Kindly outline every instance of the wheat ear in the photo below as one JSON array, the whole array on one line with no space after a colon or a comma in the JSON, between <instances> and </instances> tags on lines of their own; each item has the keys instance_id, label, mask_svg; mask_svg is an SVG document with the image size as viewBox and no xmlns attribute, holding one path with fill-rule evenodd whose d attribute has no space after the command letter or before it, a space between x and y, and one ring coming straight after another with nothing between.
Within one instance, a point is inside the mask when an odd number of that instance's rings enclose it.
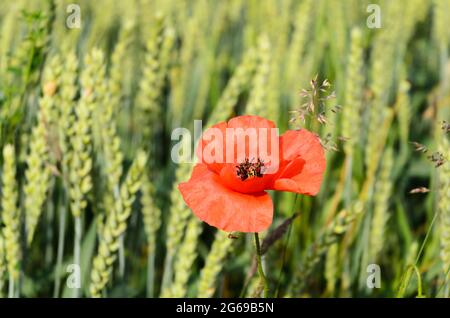
<instances>
[{"instance_id":1,"label":"wheat ear","mask_svg":"<svg viewBox=\"0 0 450 318\"><path fill-rule=\"evenodd\" d=\"M74 218L74 263L79 265L81 252L80 250L82 234L82 214L87 205L87 196L92 188L92 183L91 172L93 164L91 156L93 140L93 120L94 112L99 103L100 97L97 89L101 90L104 78L103 52L97 49L93 49L91 53L86 56L84 64L85 67L81 74L81 97L75 111L75 120L73 124L73 134L70 138L71 145L69 157L69 173L68 177L69 181L70 210ZM78 297L79 289L73 288L73 296Z\"/></svg>"},{"instance_id":2,"label":"wheat ear","mask_svg":"<svg viewBox=\"0 0 450 318\"><path fill-rule=\"evenodd\" d=\"M216 289L216 281L218 275L222 269L224 260L226 256L230 249L233 240L228 237L228 233L222 231L218 231L215 238L214 242L208 255L206 259L205 264L200 274L200 278L198 284L198 297L202 298L211 297L213 296Z\"/></svg>"},{"instance_id":3,"label":"wheat ear","mask_svg":"<svg viewBox=\"0 0 450 318\"><path fill-rule=\"evenodd\" d=\"M195 218L191 218L187 226L184 239L179 249L179 253L180 257L177 258L174 265L175 274L174 281L170 289L170 295L163 295L163 297L168 296L178 298L185 297L187 292L187 285L193 264L197 255L196 253L198 238L201 232L201 222Z\"/></svg>"},{"instance_id":4,"label":"wheat ear","mask_svg":"<svg viewBox=\"0 0 450 318\"><path fill-rule=\"evenodd\" d=\"M55 95L59 86L61 72L60 59L55 56L46 67L42 87L43 95L40 99L37 125L33 128L31 136L29 153L26 158L27 168L25 175L26 181L24 186L25 200L24 204L27 236L27 243L31 244L38 221L41 214L42 207L45 200L51 176L49 165L51 159L49 151L49 142L53 136L51 133L56 121L56 116L55 103L56 99Z\"/></svg>"},{"instance_id":5,"label":"wheat ear","mask_svg":"<svg viewBox=\"0 0 450 318\"><path fill-rule=\"evenodd\" d=\"M348 138L344 145L344 149L346 156L351 157L353 156L354 148L358 140L358 136L360 128L360 117L363 93L364 79L363 72L363 58L362 33L360 29L353 29L351 33L351 46L347 69L345 88L345 102L342 113L342 133L344 137Z\"/></svg>"},{"instance_id":6,"label":"wheat ear","mask_svg":"<svg viewBox=\"0 0 450 318\"><path fill-rule=\"evenodd\" d=\"M393 153L391 148L387 148L381 162L380 171L375 186L375 190L373 199L374 203L372 224L369 241L369 258L370 262L376 262L384 244L384 237L386 226L389 216L389 199L392 189L392 182L391 177L393 162Z\"/></svg>"},{"instance_id":7,"label":"wheat ear","mask_svg":"<svg viewBox=\"0 0 450 318\"><path fill-rule=\"evenodd\" d=\"M142 195L141 199L144 227L147 238L148 253L147 286L147 297L154 297L154 284L155 262L157 232L161 225L161 211L154 201L154 187L148 176L146 174L142 183L141 190Z\"/></svg>"},{"instance_id":8,"label":"wheat ear","mask_svg":"<svg viewBox=\"0 0 450 318\"><path fill-rule=\"evenodd\" d=\"M446 160L440 168L438 172L439 190L439 199L438 208L440 216L440 227L441 255L443 270L446 275L445 280L450 282L450 161L450 144L445 134L441 133L439 144L439 151L445 156Z\"/></svg>"},{"instance_id":9,"label":"wheat ear","mask_svg":"<svg viewBox=\"0 0 450 318\"><path fill-rule=\"evenodd\" d=\"M142 177L145 167L147 159L145 152L140 150L137 154L124 182L121 186L120 191L120 197L116 200L114 210L108 213L100 238L97 254L94 259L92 264L90 288L89 289L92 297L101 297L106 285L110 281L112 274L113 266L116 259L119 246L119 239L125 232L127 228L127 221L131 214L133 205L137 191L141 188Z\"/></svg>"},{"instance_id":10,"label":"wheat ear","mask_svg":"<svg viewBox=\"0 0 450 318\"><path fill-rule=\"evenodd\" d=\"M16 180L16 167L14 146L7 144L3 150L3 158L2 195L1 206L3 222L5 226L3 227L4 245L6 256L10 285L12 287L18 282L20 270L21 253L20 240L20 213L17 206L18 192L18 188ZM10 297L14 297L14 290L9 290Z\"/></svg>"},{"instance_id":11,"label":"wheat ear","mask_svg":"<svg viewBox=\"0 0 450 318\"><path fill-rule=\"evenodd\" d=\"M138 115L138 121L143 130L143 140L147 140L151 137L151 133L154 126L156 124L160 114L159 101L161 87L163 78L160 74L162 68L160 58L164 36L164 16L159 14L155 18L155 22L149 39L146 45L146 52L144 56L144 62L142 78L139 84L139 91L136 100Z\"/></svg>"},{"instance_id":12,"label":"wheat ear","mask_svg":"<svg viewBox=\"0 0 450 318\"><path fill-rule=\"evenodd\" d=\"M269 39L267 35L263 35L259 38L257 51L258 57L257 68L253 77L253 81L249 99L246 109L246 113L250 115L256 115L267 118L268 114L267 95L268 94L267 90L268 82L271 71L270 67L271 65L271 47Z\"/></svg>"},{"instance_id":13,"label":"wheat ear","mask_svg":"<svg viewBox=\"0 0 450 318\"><path fill-rule=\"evenodd\" d=\"M362 213L363 208L362 203L358 202L353 205L349 211L343 210L337 214L315 241L308 249L300 268L295 274L292 282L288 288L288 296L294 296L299 294L307 284L307 279L321 258L328 250L342 235L346 233L357 217L358 215Z\"/></svg>"}]
</instances>

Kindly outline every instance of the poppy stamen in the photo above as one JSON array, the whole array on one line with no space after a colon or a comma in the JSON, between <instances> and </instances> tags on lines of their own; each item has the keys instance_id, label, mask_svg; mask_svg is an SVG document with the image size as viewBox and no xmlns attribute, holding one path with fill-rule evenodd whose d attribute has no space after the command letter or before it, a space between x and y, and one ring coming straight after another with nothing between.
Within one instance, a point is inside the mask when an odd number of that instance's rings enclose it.
<instances>
[{"instance_id":1,"label":"poppy stamen","mask_svg":"<svg viewBox=\"0 0 450 318\"><path fill-rule=\"evenodd\" d=\"M251 161L247 157L243 162L236 166L236 172L238 177L243 181L249 178L256 177L263 177L264 167L264 163L259 157L255 163Z\"/></svg>"}]
</instances>

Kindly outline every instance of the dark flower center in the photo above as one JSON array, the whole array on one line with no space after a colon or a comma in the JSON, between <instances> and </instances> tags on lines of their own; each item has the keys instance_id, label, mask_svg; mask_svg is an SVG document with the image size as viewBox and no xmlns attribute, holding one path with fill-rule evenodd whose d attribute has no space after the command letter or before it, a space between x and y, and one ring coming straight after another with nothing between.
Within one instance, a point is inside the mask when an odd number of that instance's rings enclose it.
<instances>
[{"instance_id":1,"label":"dark flower center","mask_svg":"<svg viewBox=\"0 0 450 318\"><path fill-rule=\"evenodd\" d=\"M264 167L264 163L259 157L256 162L250 161L247 157L243 162L236 166L236 172L238 177L243 181L249 178L256 177L263 177Z\"/></svg>"}]
</instances>

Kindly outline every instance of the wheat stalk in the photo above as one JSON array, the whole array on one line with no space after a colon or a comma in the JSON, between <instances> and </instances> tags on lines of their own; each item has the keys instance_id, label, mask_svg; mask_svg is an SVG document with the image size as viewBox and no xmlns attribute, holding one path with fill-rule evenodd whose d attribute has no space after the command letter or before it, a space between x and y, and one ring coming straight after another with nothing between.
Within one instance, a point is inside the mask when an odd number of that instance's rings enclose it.
<instances>
[{"instance_id":1,"label":"wheat stalk","mask_svg":"<svg viewBox=\"0 0 450 318\"><path fill-rule=\"evenodd\" d=\"M236 69L232 77L227 84L219 100L207 122L207 128L219 122L227 120L231 114L240 94L246 89L251 82L254 75L257 58L257 54L254 48L249 48L241 62Z\"/></svg>"},{"instance_id":2,"label":"wheat stalk","mask_svg":"<svg viewBox=\"0 0 450 318\"><path fill-rule=\"evenodd\" d=\"M269 39L267 35L263 35L259 38L257 50L258 57L257 58L257 67L253 79L248 103L246 107L246 113L250 115L257 115L265 118L268 116L267 99L267 92L268 80L271 72L270 68L271 64L271 48Z\"/></svg>"},{"instance_id":3,"label":"wheat stalk","mask_svg":"<svg viewBox=\"0 0 450 318\"><path fill-rule=\"evenodd\" d=\"M222 269L225 258L230 249L233 240L228 237L228 233L222 231L218 231L210 251L205 261L205 264L200 273L200 277L198 283L198 292L197 296L200 298L212 297L216 289L216 280L218 275Z\"/></svg>"},{"instance_id":4,"label":"wheat stalk","mask_svg":"<svg viewBox=\"0 0 450 318\"><path fill-rule=\"evenodd\" d=\"M160 57L164 40L164 17L161 13L155 16L155 22L152 29L152 33L146 44L146 52L144 58L144 62L142 78L139 84L139 90L136 101L138 112L138 121L143 129L142 136L144 142L150 139L152 130L157 123L160 113L160 107L159 102L164 76L160 74L164 71L161 64Z\"/></svg>"},{"instance_id":5,"label":"wheat stalk","mask_svg":"<svg viewBox=\"0 0 450 318\"><path fill-rule=\"evenodd\" d=\"M179 248L179 253L180 257L177 258L174 265L174 270L175 274L174 281L170 289L170 293L167 295L162 294L162 297L173 297L178 298L185 297L187 292L187 285L193 264L197 255L196 252L199 235L201 234L202 224L199 220L194 217L192 217L187 225L184 239Z\"/></svg>"},{"instance_id":6,"label":"wheat stalk","mask_svg":"<svg viewBox=\"0 0 450 318\"><path fill-rule=\"evenodd\" d=\"M60 61L58 57L54 57L50 62L46 70L42 87L43 95L40 100L40 106L37 125L33 128L31 136L29 153L26 158L27 168L25 175L26 181L24 187L25 201L24 201L27 238L27 243L31 244L38 221L41 214L42 207L45 200L51 176L50 169L50 144L54 137L52 130L57 120L56 115L55 104L56 100L55 95L59 86L61 72Z\"/></svg>"},{"instance_id":7,"label":"wheat stalk","mask_svg":"<svg viewBox=\"0 0 450 318\"><path fill-rule=\"evenodd\" d=\"M144 226L147 238L148 267L147 276L147 297L154 297L154 285L155 261L157 232L161 225L161 211L154 201L154 187L148 176L146 174L142 183L141 190L142 195L141 198L142 210Z\"/></svg>"},{"instance_id":8,"label":"wheat stalk","mask_svg":"<svg viewBox=\"0 0 450 318\"><path fill-rule=\"evenodd\" d=\"M197 90L192 80L192 74L195 70L195 62L200 50L205 44L205 37L207 29L202 27L207 23L205 12L205 8L209 4L205 1L201 0L194 3L192 16L187 20L184 27L181 32L182 34L181 38L182 44L179 54L179 61L180 67L174 69L171 75L171 82L173 89L171 106L172 128L182 124L185 116L185 112L183 108L188 107L194 107L192 102L190 102L188 98L191 92Z\"/></svg>"},{"instance_id":9,"label":"wheat stalk","mask_svg":"<svg viewBox=\"0 0 450 318\"><path fill-rule=\"evenodd\" d=\"M89 290L92 297L101 297L104 290L112 275L113 266L116 259L119 246L119 239L125 232L127 228L127 221L131 214L134 201L137 193L141 186L143 174L147 159L146 155L141 149L137 154L124 182L121 186L119 198L116 200L114 210L108 213L100 238L97 254L94 258L92 264L90 285Z\"/></svg>"},{"instance_id":10,"label":"wheat stalk","mask_svg":"<svg viewBox=\"0 0 450 318\"><path fill-rule=\"evenodd\" d=\"M115 119L116 111L114 108L115 104L113 94L111 90L107 91L106 84L108 83L104 82L99 85L98 89L101 87L102 92L99 92L103 97L100 104L101 106L97 111L97 115L101 141L101 147L103 158L103 172L107 181L107 195L112 194L115 198L117 195L120 178L122 174L122 162L124 156L121 151L121 141L118 135ZM112 77L109 82L111 85Z\"/></svg>"},{"instance_id":11,"label":"wheat stalk","mask_svg":"<svg viewBox=\"0 0 450 318\"><path fill-rule=\"evenodd\" d=\"M338 277L339 255L339 245L336 241L328 249L326 253L325 270L325 274L324 274L326 281L327 285L326 289L328 293L332 298L335 293L336 283Z\"/></svg>"},{"instance_id":12,"label":"wheat stalk","mask_svg":"<svg viewBox=\"0 0 450 318\"><path fill-rule=\"evenodd\" d=\"M411 119L410 103L410 99L408 94L410 89L410 84L405 80L401 81L398 89L397 98L395 106L396 111L399 124L399 132L401 140L403 145L407 145L409 141L409 127Z\"/></svg>"},{"instance_id":13,"label":"wheat stalk","mask_svg":"<svg viewBox=\"0 0 450 318\"><path fill-rule=\"evenodd\" d=\"M73 124L73 134L70 139L71 143L71 150L69 156L70 160L69 167L70 171L69 176L70 187L69 191L71 202L70 206L72 214L76 218L80 217L83 211L87 205L86 196L92 188L92 180L90 174L93 165L91 156L92 146L92 139L93 116L98 100L96 89L102 85L101 79L104 77L103 54L99 49L95 49L85 57L85 68L81 75L81 83L82 89L80 101L75 109L75 120Z\"/></svg>"},{"instance_id":14,"label":"wheat stalk","mask_svg":"<svg viewBox=\"0 0 450 318\"><path fill-rule=\"evenodd\" d=\"M120 106L123 96L124 76L125 66L124 62L130 53L130 47L134 39L135 24L131 21L126 21L120 31L118 41L111 55L111 64L109 72L109 77L108 86L110 97L111 108L114 110L114 114L117 114L118 109Z\"/></svg>"},{"instance_id":15,"label":"wheat stalk","mask_svg":"<svg viewBox=\"0 0 450 318\"><path fill-rule=\"evenodd\" d=\"M11 53L11 49L14 45L15 31L19 22L17 16L26 4L23 0L22 2L17 5L9 9L9 10L2 18L2 30L3 36L1 37L0 48L0 70L3 77L6 74L7 68L10 64L11 57L8 55Z\"/></svg>"},{"instance_id":16,"label":"wheat stalk","mask_svg":"<svg viewBox=\"0 0 450 318\"><path fill-rule=\"evenodd\" d=\"M5 254L4 238L3 237L1 231L0 232L0 298L4 297L3 291L3 287L6 281L7 266Z\"/></svg>"},{"instance_id":17,"label":"wheat stalk","mask_svg":"<svg viewBox=\"0 0 450 318\"><path fill-rule=\"evenodd\" d=\"M355 220L362 211L363 207L361 203L358 202L353 205L349 211L344 210L338 213L314 242L308 249L299 270L295 272L294 278L288 289L287 296L291 296L298 295L307 284L307 279L321 258L338 239L340 237L347 232Z\"/></svg>"},{"instance_id":18,"label":"wheat stalk","mask_svg":"<svg viewBox=\"0 0 450 318\"><path fill-rule=\"evenodd\" d=\"M346 53L347 35L346 31L350 28L348 20L344 15L345 13L344 2L337 0L331 0L327 2L330 17L329 15L329 26L330 34L334 40L330 44L335 52L336 56L342 56Z\"/></svg>"},{"instance_id":19,"label":"wheat stalk","mask_svg":"<svg viewBox=\"0 0 450 318\"><path fill-rule=\"evenodd\" d=\"M6 256L10 285L9 297L14 297L14 287L18 282L20 271L21 252L20 241L20 213L17 206L18 192L18 188L16 180L16 168L14 147L8 143L3 150L3 158L4 162L3 166L2 187L2 195L1 206L3 222L5 226L3 227L4 247Z\"/></svg>"},{"instance_id":20,"label":"wheat stalk","mask_svg":"<svg viewBox=\"0 0 450 318\"><path fill-rule=\"evenodd\" d=\"M433 19L433 35L437 43L443 48L447 47L450 40L450 32L448 26L450 3L448 0L432 0L434 18Z\"/></svg>"},{"instance_id":21,"label":"wheat stalk","mask_svg":"<svg viewBox=\"0 0 450 318\"><path fill-rule=\"evenodd\" d=\"M391 2L387 5L386 20L388 24L384 27L375 41L371 66L371 80L370 85L373 95L372 105L368 110L368 125L367 138L365 150L365 162L369 175L373 175L378 167L379 162L373 159L378 151L379 135L379 128L386 117L386 107L389 100L392 82L392 70L394 70L394 61L396 45L398 45L397 38L400 31L399 26L395 24L395 20L400 18L403 8L399 2Z\"/></svg>"},{"instance_id":22,"label":"wheat stalk","mask_svg":"<svg viewBox=\"0 0 450 318\"><path fill-rule=\"evenodd\" d=\"M81 74L81 97L75 111L75 120L73 124L73 134L70 138L71 145L69 157L69 186L70 208L72 214L74 218L74 230L75 234L74 245L74 263L80 265L82 226L81 216L87 205L87 196L93 187L92 183L91 172L93 164L91 155L93 144L93 119L96 108L103 99L101 94L104 93L102 89L105 73L103 62L104 58L102 51L98 49L93 49L91 53L87 55L84 61L85 67ZM73 296L78 297L79 289L74 287L73 292Z\"/></svg>"},{"instance_id":23,"label":"wheat stalk","mask_svg":"<svg viewBox=\"0 0 450 318\"><path fill-rule=\"evenodd\" d=\"M77 83L78 65L78 61L74 52L71 51L66 54L60 81L60 89L58 90L59 100L57 107L58 115L58 130L59 148L61 152L61 173L62 177L61 202L59 209L59 220L58 243L56 264L55 271L55 279L54 294L56 298L59 294L61 279L61 271L64 253L65 231L65 220L69 210L68 197L67 191L69 190L69 169L71 149L71 141L70 139L73 134L73 129L75 118L74 110L75 102L74 100L78 90Z\"/></svg>"},{"instance_id":24,"label":"wheat stalk","mask_svg":"<svg viewBox=\"0 0 450 318\"><path fill-rule=\"evenodd\" d=\"M373 215L369 240L369 245L368 250L370 262L376 263L379 255L383 247L386 228L386 224L389 218L389 199L392 189L392 179L391 175L393 166L393 152L391 148L387 148L381 161L380 171L376 182L373 200L374 204L373 211Z\"/></svg>"},{"instance_id":25,"label":"wheat stalk","mask_svg":"<svg viewBox=\"0 0 450 318\"><path fill-rule=\"evenodd\" d=\"M311 21L312 23L314 13L313 2L312 0L306 0L299 4L297 10L295 20L294 31L291 42L288 49L287 64L288 67L286 76L288 81L291 85L298 85L298 79L299 77L298 72L300 64L301 58L303 57L308 37L308 31L311 26Z\"/></svg>"},{"instance_id":26,"label":"wheat stalk","mask_svg":"<svg viewBox=\"0 0 450 318\"><path fill-rule=\"evenodd\" d=\"M59 91L59 97L60 99L58 107L59 113L58 117L59 127L59 140L61 151L63 155L63 172L67 179L68 165L70 160L69 156L71 152L70 149L70 138L73 133L73 125L75 120L74 115L75 102L74 100L78 90L77 83L78 61L74 52L69 52L65 58L64 68L61 77L61 88Z\"/></svg>"},{"instance_id":27,"label":"wheat stalk","mask_svg":"<svg viewBox=\"0 0 450 318\"><path fill-rule=\"evenodd\" d=\"M345 154L350 158L353 156L354 148L358 141L358 137L360 129L361 118L360 120L364 84L363 65L362 31L359 29L353 29L351 33L351 45L349 58L347 66L345 88L345 101L342 113L342 133L344 137L348 138L344 145Z\"/></svg>"},{"instance_id":28,"label":"wheat stalk","mask_svg":"<svg viewBox=\"0 0 450 318\"><path fill-rule=\"evenodd\" d=\"M162 285L161 295L170 293L170 287L172 280L172 263L182 239L186 224L191 212L186 206L178 190L178 183L188 178L192 170L191 166L187 164L181 164L176 170L176 180L170 194L171 203L170 212L167 228L166 255L164 269L164 273Z\"/></svg>"},{"instance_id":29,"label":"wheat stalk","mask_svg":"<svg viewBox=\"0 0 450 318\"><path fill-rule=\"evenodd\" d=\"M443 272L447 274L445 278L447 285L450 278L450 271L449 273L450 265L450 165L449 161L450 155L450 145L445 134L441 133L438 147L439 151L446 156L447 160L440 168L438 172L439 192L438 210L440 215L440 232L441 250L440 255L442 260Z\"/></svg>"}]
</instances>

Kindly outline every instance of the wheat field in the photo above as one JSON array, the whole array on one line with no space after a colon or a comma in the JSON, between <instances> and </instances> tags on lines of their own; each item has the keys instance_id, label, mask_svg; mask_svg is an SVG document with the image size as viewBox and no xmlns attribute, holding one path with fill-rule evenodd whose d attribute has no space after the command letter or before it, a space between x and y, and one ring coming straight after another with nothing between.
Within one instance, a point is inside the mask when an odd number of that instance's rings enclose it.
<instances>
[{"instance_id":1,"label":"wheat field","mask_svg":"<svg viewBox=\"0 0 450 318\"><path fill-rule=\"evenodd\" d=\"M274 203L274 223L261 234L262 265L267 276L269 297L450 297L450 116L450 0L226 0L134 0L128 1L2 0L0 10L0 297L263 297L251 234L222 232L198 220L183 200L177 186L191 175L192 163L175 163L170 156L175 143L171 133L180 126L194 132L194 120L202 120L203 129L241 114L259 115L275 122L281 131L305 127L319 135L326 152L327 167L319 195L312 197L284 192L271 193ZM371 26L372 6L379 9L380 28Z\"/></svg>"}]
</instances>

